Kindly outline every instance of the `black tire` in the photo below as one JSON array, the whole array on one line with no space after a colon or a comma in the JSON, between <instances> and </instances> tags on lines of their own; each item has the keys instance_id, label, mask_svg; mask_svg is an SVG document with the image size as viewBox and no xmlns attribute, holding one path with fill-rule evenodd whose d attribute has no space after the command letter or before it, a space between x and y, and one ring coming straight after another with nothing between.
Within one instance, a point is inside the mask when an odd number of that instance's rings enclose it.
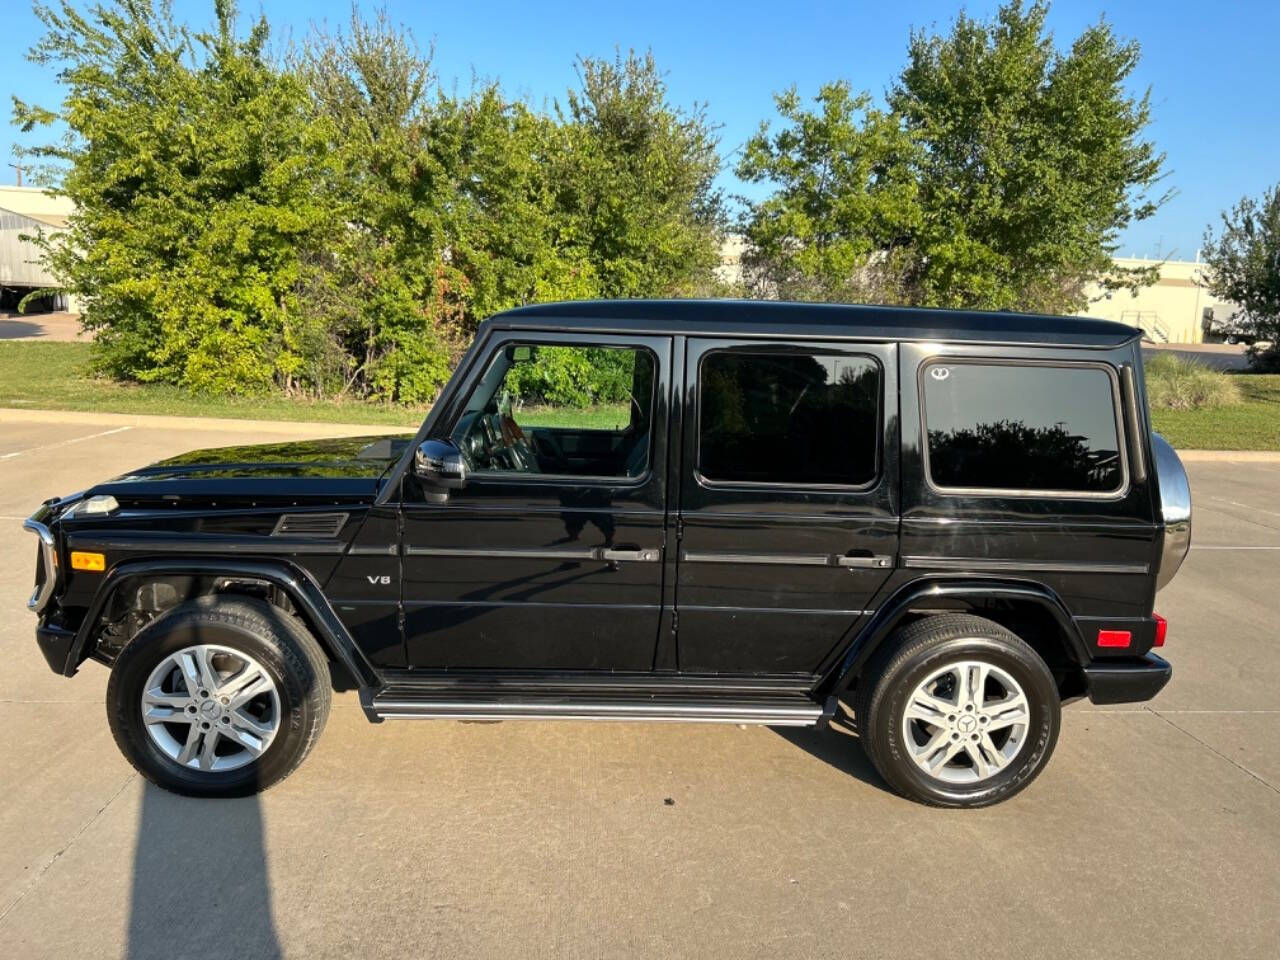
<instances>
[{"instance_id":1,"label":"black tire","mask_svg":"<svg viewBox=\"0 0 1280 960\"><path fill-rule=\"evenodd\" d=\"M182 604L144 628L125 647L114 664L107 690L108 720L118 747L139 773L158 786L182 795L204 797L237 797L252 795L282 780L300 765L322 732L331 704L331 687L326 657L310 632L296 618L264 601L244 597L208 596ZM260 756L236 770L203 771L187 768L161 750L148 734L141 710L143 688L152 672L165 657L193 644L219 644L252 656L270 675L280 699L279 724L273 740Z\"/></svg>"},{"instance_id":2,"label":"black tire","mask_svg":"<svg viewBox=\"0 0 1280 960\"><path fill-rule=\"evenodd\" d=\"M1055 680L1041 657L1020 638L993 621L966 614L941 614L916 621L895 634L861 677L853 701L859 737L872 764L895 791L924 804L949 807L980 807L1002 802L1028 786L1043 769L1055 747L1060 727L1060 701ZM930 776L911 759L904 744L903 719L907 703L917 686L943 665L961 659L987 662L1007 672L1020 685L1028 703L1030 715L1022 745L1007 766L986 779L970 784L958 784Z\"/></svg>"}]
</instances>

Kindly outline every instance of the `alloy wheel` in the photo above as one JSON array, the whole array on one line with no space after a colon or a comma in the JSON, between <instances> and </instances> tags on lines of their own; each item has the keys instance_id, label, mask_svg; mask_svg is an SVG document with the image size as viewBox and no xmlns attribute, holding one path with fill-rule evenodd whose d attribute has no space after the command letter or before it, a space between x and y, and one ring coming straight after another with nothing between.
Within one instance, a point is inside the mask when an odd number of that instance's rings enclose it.
<instances>
[{"instance_id":1,"label":"alloy wheel","mask_svg":"<svg viewBox=\"0 0 1280 960\"><path fill-rule=\"evenodd\" d=\"M186 647L164 658L152 671L141 694L141 713L149 738L168 758L185 767L204 772L234 771L254 761L268 749L280 728L281 704L277 688L266 668L243 652L222 645L203 644Z\"/></svg>"},{"instance_id":2,"label":"alloy wheel","mask_svg":"<svg viewBox=\"0 0 1280 960\"><path fill-rule=\"evenodd\" d=\"M902 720L902 733L908 754L919 769L929 777L954 784L970 784L987 780L1006 768L1024 747L1030 720L1030 705L1022 688L1008 672L986 661L964 659L933 670L915 689L907 700Z\"/></svg>"}]
</instances>

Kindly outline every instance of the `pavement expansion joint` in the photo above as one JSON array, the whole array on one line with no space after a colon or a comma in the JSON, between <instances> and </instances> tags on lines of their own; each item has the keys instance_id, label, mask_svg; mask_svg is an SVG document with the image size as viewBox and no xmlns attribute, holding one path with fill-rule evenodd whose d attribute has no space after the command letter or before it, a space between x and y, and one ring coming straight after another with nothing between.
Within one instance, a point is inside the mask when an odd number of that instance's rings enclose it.
<instances>
[{"instance_id":1,"label":"pavement expansion joint","mask_svg":"<svg viewBox=\"0 0 1280 960\"><path fill-rule=\"evenodd\" d=\"M44 877L52 867L101 817L130 784L139 778L136 773L131 773L100 808L80 826L65 844L55 852L45 864L39 868L21 893L0 911L0 923L39 886Z\"/></svg>"},{"instance_id":2,"label":"pavement expansion joint","mask_svg":"<svg viewBox=\"0 0 1280 960\"><path fill-rule=\"evenodd\" d=\"M1280 788L1252 770L1233 759L1176 723L1162 712L1153 709L1148 706L1144 706L1144 711L1156 716L1203 747L1260 783L1275 793L1280 794Z\"/></svg>"}]
</instances>

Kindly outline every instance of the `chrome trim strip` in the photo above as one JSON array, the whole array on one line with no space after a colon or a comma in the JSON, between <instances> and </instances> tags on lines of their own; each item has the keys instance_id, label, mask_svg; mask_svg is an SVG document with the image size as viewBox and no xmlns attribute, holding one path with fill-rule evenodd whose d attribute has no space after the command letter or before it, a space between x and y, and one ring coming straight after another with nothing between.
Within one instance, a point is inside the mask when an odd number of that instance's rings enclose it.
<instances>
[{"instance_id":1,"label":"chrome trim strip","mask_svg":"<svg viewBox=\"0 0 1280 960\"><path fill-rule=\"evenodd\" d=\"M398 553L398 545L394 543L381 546L352 546L348 551L348 555L373 556L396 556Z\"/></svg>"},{"instance_id":2,"label":"chrome trim strip","mask_svg":"<svg viewBox=\"0 0 1280 960\"><path fill-rule=\"evenodd\" d=\"M873 614L875 610L853 609L822 609L779 607L750 607L726 605L710 605L680 604L679 609L682 613L693 612L753 614L814 615L856 617Z\"/></svg>"},{"instance_id":3,"label":"chrome trim strip","mask_svg":"<svg viewBox=\"0 0 1280 960\"><path fill-rule=\"evenodd\" d=\"M1050 562L1001 559L934 557L929 556L908 556L902 558L902 566L909 568L1014 572L1117 574L1148 574L1150 565L1143 563L1132 564L1077 562Z\"/></svg>"},{"instance_id":4,"label":"chrome trim strip","mask_svg":"<svg viewBox=\"0 0 1280 960\"><path fill-rule=\"evenodd\" d=\"M375 697L371 710L381 719L434 719L465 718L472 719L613 720L748 723L776 726L811 726L821 718L822 708L817 704L789 707L770 707L743 705L690 705L639 703L598 703L530 702L518 703L494 701L466 702L443 700L392 700L381 702Z\"/></svg>"},{"instance_id":5,"label":"chrome trim strip","mask_svg":"<svg viewBox=\"0 0 1280 960\"><path fill-rule=\"evenodd\" d=\"M498 549L476 548L420 547L405 545L404 552L406 556L423 556L440 557L536 559L589 561L600 559L599 548L504 548Z\"/></svg>"},{"instance_id":6,"label":"chrome trim strip","mask_svg":"<svg viewBox=\"0 0 1280 960\"><path fill-rule=\"evenodd\" d=\"M889 569L893 564L894 558L890 555L850 556L821 554L763 554L695 552L685 551L680 559L693 563L713 563L769 565L821 566L857 569Z\"/></svg>"},{"instance_id":7,"label":"chrome trim strip","mask_svg":"<svg viewBox=\"0 0 1280 960\"><path fill-rule=\"evenodd\" d=\"M439 600L433 599L417 600L407 597L402 601L407 612L428 607L487 607L498 608L517 607L521 609L531 608L562 609L621 610L658 611L660 603L595 603L510 600ZM394 603L394 601L380 600L379 603Z\"/></svg>"},{"instance_id":8,"label":"chrome trim strip","mask_svg":"<svg viewBox=\"0 0 1280 960\"><path fill-rule=\"evenodd\" d=\"M680 559L692 563L714 563L737 564L774 565L826 566L833 565L830 556L824 554L816 555L760 554L697 552L685 551Z\"/></svg>"},{"instance_id":9,"label":"chrome trim strip","mask_svg":"<svg viewBox=\"0 0 1280 960\"><path fill-rule=\"evenodd\" d=\"M39 537L44 577L41 583L35 587L27 603L28 608L37 615L41 614L47 605L55 588L59 569L56 560L56 543L52 534L48 527L39 522L29 518L23 522L23 528L33 532Z\"/></svg>"}]
</instances>

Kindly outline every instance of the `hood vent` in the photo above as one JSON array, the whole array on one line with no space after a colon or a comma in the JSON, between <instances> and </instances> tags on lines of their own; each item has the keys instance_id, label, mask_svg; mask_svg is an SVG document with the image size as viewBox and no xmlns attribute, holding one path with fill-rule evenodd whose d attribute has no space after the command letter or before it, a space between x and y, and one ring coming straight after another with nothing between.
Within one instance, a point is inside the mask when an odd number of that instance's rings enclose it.
<instances>
[{"instance_id":1,"label":"hood vent","mask_svg":"<svg viewBox=\"0 0 1280 960\"><path fill-rule=\"evenodd\" d=\"M348 517L349 513L297 513L281 515L272 532L272 536L286 536L320 538L324 539L337 537Z\"/></svg>"}]
</instances>

